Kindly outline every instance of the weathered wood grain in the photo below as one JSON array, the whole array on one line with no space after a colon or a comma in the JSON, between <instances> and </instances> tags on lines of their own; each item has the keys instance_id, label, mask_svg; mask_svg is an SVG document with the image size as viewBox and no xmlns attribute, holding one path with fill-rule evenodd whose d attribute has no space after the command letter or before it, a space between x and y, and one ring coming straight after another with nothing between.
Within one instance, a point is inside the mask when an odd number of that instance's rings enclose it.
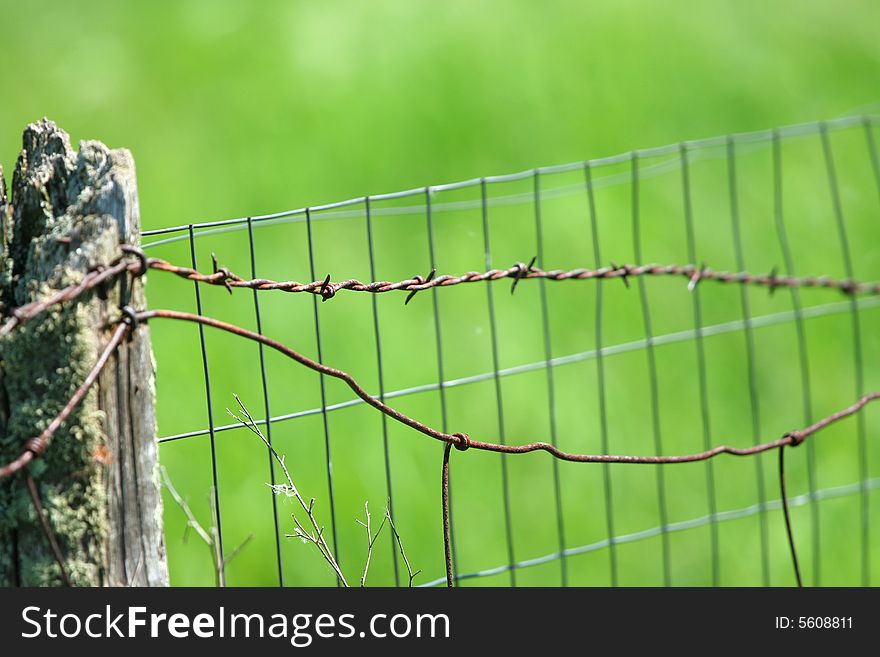
<instances>
[{"instance_id":1,"label":"weathered wood grain","mask_svg":"<svg viewBox=\"0 0 880 657\"><path fill-rule=\"evenodd\" d=\"M143 326L115 354L92 391L57 434L45 456L29 467L64 555L68 572L75 585L167 585L167 571L162 531L154 404L154 368L148 328ZM0 222L0 308L5 316L14 307L41 298L75 281L94 266L109 262L119 254L119 243L138 244L140 225L134 162L127 150L111 150L99 142L81 142L78 153L71 148L68 135L46 119L26 128L8 199L0 193ZM0 461L12 460L26 439L38 433L59 410L93 364L123 303L144 307L144 279L123 278L108 289L89 294L19 328L0 342ZM0 585L60 585L60 572L20 480L0 481Z\"/></svg>"}]
</instances>

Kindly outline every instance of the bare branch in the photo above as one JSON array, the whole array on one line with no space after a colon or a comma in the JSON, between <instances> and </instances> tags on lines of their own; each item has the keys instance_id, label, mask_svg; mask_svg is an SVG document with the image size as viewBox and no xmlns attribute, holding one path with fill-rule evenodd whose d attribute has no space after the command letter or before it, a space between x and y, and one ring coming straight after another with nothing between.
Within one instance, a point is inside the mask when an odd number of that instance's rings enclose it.
<instances>
[{"instance_id":1,"label":"bare branch","mask_svg":"<svg viewBox=\"0 0 880 657\"><path fill-rule=\"evenodd\" d=\"M412 587L414 578L422 571L420 570L413 572L409 561L407 557L399 534L393 520L390 508L390 498L385 506L386 518L406 567L409 580L408 587Z\"/></svg>"},{"instance_id":2,"label":"bare branch","mask_svg":"<svg viewBox=\"0 0 880 657\"><path fill-rule=\"evenodd\" d=\"M371 533L371 515L369 511L368 501L365 501L365 507L366 523L357 519L355 521L366 529L368 544L368 550L363 572L361 579L361 587L364 587L370 566L373 547L388 518L387 512L375 534Z\"/></svg>"},{"instance_id":3,"label":"bare branch","mask_svg":"<svg viewBox=\"0 0 880 657\"><path fill-rule=\"evenodd\" d=\"M295 498L306 514L316 534L312 535L304 529L294 514L292 515L298 531L294 536L308 540L316 546L323 557L330 565L339 580L345 587L349 585L323 534L323 528L319 526L313 513L314 497L307 504L300 493L285 463L285 458L278 453L265 437L238 395L233 395L244 417L239 416L227 407L228 414L246 427L262 441L281 468L287 483L271 486L276 493L283 493L287 496Z\"/></svg>"},{"instance_id":4,"label":"bare branch","mask_svg":"<svg viewBox=\"0 0 880 657\"><path fill-rule=\"evenodd\" d=\"M180 495L174 486L168 474L167 470L164 466L160 466L160 471L163 479L163 483L175 502L184 513L187 519L187 527L194 529L199 537L211 548L213 545L213 539L197 520L186 500Z\"/></svg>"},{"instance_id":5,"label":"bare branch","mask_svg":"<svg viewBox=\"0 0 880 657\"><path fill-rule=\"evenodd\" d=\"M226 558L221 560L217 535L216 520L210 530L206 530L194 515L188 503L179 493L174 486L164 466L159 466L164 485L175 502L187 518L187 522L184 537L185 543L188 531L191 527L211 551L212 563L215 573L215 578L219 586L225 586L224 568L253 540L253 535L250 535L229 554ZM216 514L213 511L213 504L214 496L210 496L212 507L212 518L216 519Z\"/></svg>"}]
</instances>

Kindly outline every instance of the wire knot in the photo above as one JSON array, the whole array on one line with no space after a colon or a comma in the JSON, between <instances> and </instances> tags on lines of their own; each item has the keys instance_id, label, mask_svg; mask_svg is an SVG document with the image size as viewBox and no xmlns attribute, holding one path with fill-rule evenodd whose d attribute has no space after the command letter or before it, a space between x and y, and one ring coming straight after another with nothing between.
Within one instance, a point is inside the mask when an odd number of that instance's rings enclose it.
<instances>
[{"instance_id":1,"label":"wire knot","mask_svg":"<svg viewBox=\"0 0 880 657\"><path fill-rule=\"evenodd\" d=\"M470 442L468 434L464 433L456 433L451 435L457 440L454 443L455 448L460 451L466 451L470 446Z\"/></svg>"},{"instance_id":2,"label":"wire knot","mask_svg":"<svg viewBox=\"0 0 880 657\"><path fill-rule=\"evenodd\" d=\"M791 447L796 447L803 443L807 436L801 431L791 431L786 433L784 437L789 439L789 443Z\"/></svg>"},{"instance_id":3,"label":"wire knot","mask_svg":"<svg viewBox=\"0 0 880 657\"><path fill-rule=\"evenodd\" d=\"M45 452L46 446L46 440L38 436L29 439L25 442L24 447L25 450L32 453L36 457L40 457Z\"/></svg>"},{"instance_id":4,"label":"wire knot","mask_svg":"<svg viewBox=\"0 0 880 657\"><path fill-rule=\"evenodd\" d=\"M130 306L126 304L121 310L121 316L119 321L129 326L131 332L133 333L138 327L138 320L136 311Z\"/></svg>"},{"instance_id":5,"label":"wire knot","mask_svg":"<svg viewBox=\"0 0 880 657\"><path fill-rule=\"evenodd\" d=\"M137 269L130 270L133 277L142 277L147 271L149 267L149 260L143 250L133 245L123 244L119 247L123 253L134 256L137 260L139 265Z\"/></svg>"}]
</instances>

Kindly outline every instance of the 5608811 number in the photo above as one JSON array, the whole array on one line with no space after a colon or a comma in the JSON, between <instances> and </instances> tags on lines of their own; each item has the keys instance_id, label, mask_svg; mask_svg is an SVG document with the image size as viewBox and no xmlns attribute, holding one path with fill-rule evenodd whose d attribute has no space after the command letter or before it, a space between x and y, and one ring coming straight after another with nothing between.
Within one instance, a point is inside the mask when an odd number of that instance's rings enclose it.
<instances>
[{"instance_id":1,"label":"5608811 number","mask_svg":"<svg viewBox=\"0 0 880 657\"><path fill-rule=\"evenodd\" d=\"M783 616L777 616L775 625L777 629L853 629L852 617L818 616L800 616L796 618Z\"/></svg>"}]
</instances>

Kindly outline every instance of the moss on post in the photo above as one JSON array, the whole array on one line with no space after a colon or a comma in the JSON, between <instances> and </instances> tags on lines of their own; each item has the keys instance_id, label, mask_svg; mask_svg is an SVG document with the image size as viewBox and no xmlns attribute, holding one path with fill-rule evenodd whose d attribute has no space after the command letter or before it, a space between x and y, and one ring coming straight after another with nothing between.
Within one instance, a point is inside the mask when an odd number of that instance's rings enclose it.
<instances>
[{"instance_id":1,"label":"moss on post","mask_svg":"<svg viewBox=\"0 0 880 657\"><path fill-rule=\"evenodd\" d=\"M73 585L158 585L167 584L155 442L153 368L148 329L141 326L110 362L94 388L56 434L45 456L29 466L57 540ZM119 242L138 243L139 219L133 161L127 150L110 150L98 142L82 142L78 153L71 148L67 134L48 120L27 126L9 197L0 196L0 303L5 317L17 306L41 299L81 279L86 272L119 256ZM27 439L39 433L61 409L89 371L108 336L108 324L118 317L120 303L144 306L143 284L122 278L113 285L57 307L0 339L0 463L14 459ZM0 482L0 585L61 585L61 573L20 477Z\"/></svg>"}]
</instances>

